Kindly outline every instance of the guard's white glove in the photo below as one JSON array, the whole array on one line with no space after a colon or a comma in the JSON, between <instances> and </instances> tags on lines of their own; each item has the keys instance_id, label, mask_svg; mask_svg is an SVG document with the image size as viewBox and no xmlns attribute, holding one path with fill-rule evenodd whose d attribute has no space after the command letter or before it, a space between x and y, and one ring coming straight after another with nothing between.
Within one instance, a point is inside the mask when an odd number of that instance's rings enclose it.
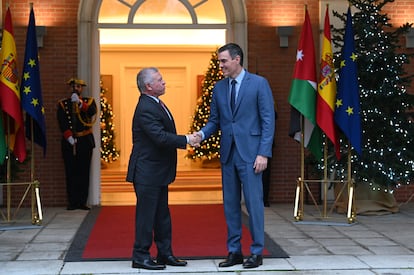
<instances>
[{"instance_id":1,"label":"guard's white glove","mask_svg":"<svg viewBox=\"0 0 414 275\"><path fill-rule=\"evenodd\" d=\"M82 102L79 97L77 93L72 93L71 100L73 103L77 103L79 106L80 109L82 106Z\"/></svg>"},{"instance_id":2,"label":"guard's white glove","mask_svg":"<svg viewBox=\"0 0 414 275\"><path fill-rule=\"evenodd\" d=\"M73 102L79 103L80 101L79 97L77 93L72 93L71 100Z\"/></svg>"},{"instance_id":3,"label":"guard's white glove","mask_svg":"<svg viewBox=\"0 0 414 275\"><path fill-rule=\"evenodd\" d=\"M76 139L73 138L73 136L69 136L67 139L68 142L72 145L74 145L76 143Z\"/></svg>"}]
</instances>

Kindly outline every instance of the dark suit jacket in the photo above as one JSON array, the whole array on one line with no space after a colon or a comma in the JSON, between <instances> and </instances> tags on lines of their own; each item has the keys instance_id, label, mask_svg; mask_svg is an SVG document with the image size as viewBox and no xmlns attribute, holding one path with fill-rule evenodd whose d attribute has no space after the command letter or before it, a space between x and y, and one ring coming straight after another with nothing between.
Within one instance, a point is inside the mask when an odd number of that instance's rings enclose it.
<instances>
[{"instance_id":1,"label":"dark suit jacket","mask_svg":"<svg viewBox=\"0 0 414 275\"><path fill-rule=\"evenodd\" d=\"M132 126L133 146L129 162L127 176L126 180L135 184L156 185L165 186L174 181L176 176L177 154L177 148L185 149L187 142L185 135L177 135L174 120L170 118L161 105L152 98L142 93L135 110Z\"/></svg>"}]
</instances>

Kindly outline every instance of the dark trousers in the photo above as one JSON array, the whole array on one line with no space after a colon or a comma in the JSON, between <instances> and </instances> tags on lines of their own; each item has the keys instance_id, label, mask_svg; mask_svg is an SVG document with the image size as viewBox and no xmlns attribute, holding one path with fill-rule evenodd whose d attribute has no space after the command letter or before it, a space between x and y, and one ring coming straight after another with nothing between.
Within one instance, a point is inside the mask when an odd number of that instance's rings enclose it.
<instances>
[{"instance_id":1,"label":"dark trousers","mask_svg":"<svg viewBox=\"0 0 414 275\"><path fill-rule=\"evenodd\" d=\"M268 159L268 164L267 168L263 171L262 177L263 193L263 203L266 205L270 204L269 203L269 197L270 183L271 165L271 158Z\"/></svg>"},{"instance_id":2,"label":"dark trousers","mask_svg":"<svg viewBox=\"0 0 414 275\"><path fill-rule=\"evenodd\" d=\"M84 137L78 138L75 147L76 151L74 151L73 146L69 144L66 140L62 140L62 145L61 145L65 168L66 183L67 197L69 206L77 208L81 206L85 206L87 202L89 190L89 177L92 153L93 149L88 138Z\"/></svg>"},{"instance_id":3,"label":"dark trousers","mask_svg":"<svg viewBox=\"0 0 414 275\"><path fill-rule=\"evenodd\" d=\"M135 240L133 248L132 259L142 261L150 258L150 249L152 244L153 238L157 247L158 255L162 257L173 255L171 245L172 233L171 218L168 203L168 186L163 186L143 185L134 183L134 187L137 198L135 224Z\"/></svg>"}]
</instances>

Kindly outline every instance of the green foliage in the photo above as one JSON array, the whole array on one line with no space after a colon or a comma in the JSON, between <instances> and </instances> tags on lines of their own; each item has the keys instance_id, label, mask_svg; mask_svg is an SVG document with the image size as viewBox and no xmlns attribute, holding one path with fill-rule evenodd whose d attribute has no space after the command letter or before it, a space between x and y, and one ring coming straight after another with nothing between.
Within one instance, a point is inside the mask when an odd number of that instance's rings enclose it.
<instances>
[{"instance_id":1,"label":"green foliage","mask_svg":"<svg viewBox=\"0 0 414 275\"><path fill-rule=\"evenodd\" d=\"M215 51L212 55L207 72L206 71L202 85L202 92L197 104L192 123L189 132L192 133L199 130L206 125L210 115L210 104L212 99L213 89L216 82L223 78L223 75L219 67L219 62L217 53ZM203 159L210 159L219 158L220 140L220 131L216 134L212 135L206 140L202 142L200 147L190 147L187 153L186 157L194 160L198 158Z\"/></svg>"},{"instance_id":2,"label":"green foliage","mask_svg":"<svg viewBox=\"0 0 414 275\"><path fill-rule=\"evenodd\" d=\"M113 115L112 107L105 95L107 91L103 86L101 81L100 85L101 85L100 99L101 109L100 118L101 140L101 146L100 150L101 154L101 160L105 162L110 163L118 159L121 152L117 150L114 140L115 140L115 127L113 123L113 119L114 113Z\"/></svg>"},{"instance_id":3,"label":"green foliage","mask_svg":"<svg viewBox=\"0 0 414 275\"><path fill-rule=\"evenodd\" d=\"M15 182L19 180L22 180L20 176L19 175L24 172L27 167L29 161L31 157L31 153L30 150L27 150L27 155L25 160L21 163L19 162L12 152L10 152L10 156L6 156L6 158L4 162L0 166L0 182L2 183L11 182Z\"/></svg>"},{"instance_id":4,"label":"green foliage","mask_svg":"<svg viewBox=\"0 0 414 275\"><path fill-rule=\"evenodd\" d=\"M409 112L413 110L413 95L407 94L407 88L411 83L413 76L405 71L413 56L405 53L401 46L401 37L407 33L412 24L407 23L398 28L394 28L389 22L387 14L382 13L382 8L394 0L349 0L353 12L353 26L355 37L355 46L358 58L357 62L360 94L362 137L362 156L352 155L352 165L353 177L356 183L363 183L376 184L387 190L391 191L400 185L409 184L414 178L414 124ZM336 173L338 178L347 178L347 152L349 148L345 145L341 149L344 154L340 162L335 161L333 154L329 159L329 167L332 172ZM333 42L341 50L343 45L344 28L333 30ZM345 28L346 15L334 11L334 15L342 20ZM342 53L338 52L335 59L335 67L339 68ZM342 137L341 144L347 144L346 140Z\"/></svg>"}]
</instances>

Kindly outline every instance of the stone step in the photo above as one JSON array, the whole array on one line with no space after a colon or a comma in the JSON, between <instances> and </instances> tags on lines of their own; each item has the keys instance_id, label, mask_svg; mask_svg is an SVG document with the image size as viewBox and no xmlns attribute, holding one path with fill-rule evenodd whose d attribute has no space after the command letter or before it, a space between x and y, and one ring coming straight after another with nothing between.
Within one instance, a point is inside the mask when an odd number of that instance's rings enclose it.
<instances>
[{"instance_id":1,"label":"stone step","mask_svg":"<svg viewBox=\"0 0 414 275\"><path fill-rule=\"evenodd\" d=\"M220 169L199 169L201 170L181 171L177 171L176 179L169 187L169 204L211 204L222 203L221 177L221 173ZM125 181L126 171L121 169L119 170L107 170L103 169L101 172L101 205L134 205L136 201L133 185L130 183Z\"/></svg>"}]
</instances>

